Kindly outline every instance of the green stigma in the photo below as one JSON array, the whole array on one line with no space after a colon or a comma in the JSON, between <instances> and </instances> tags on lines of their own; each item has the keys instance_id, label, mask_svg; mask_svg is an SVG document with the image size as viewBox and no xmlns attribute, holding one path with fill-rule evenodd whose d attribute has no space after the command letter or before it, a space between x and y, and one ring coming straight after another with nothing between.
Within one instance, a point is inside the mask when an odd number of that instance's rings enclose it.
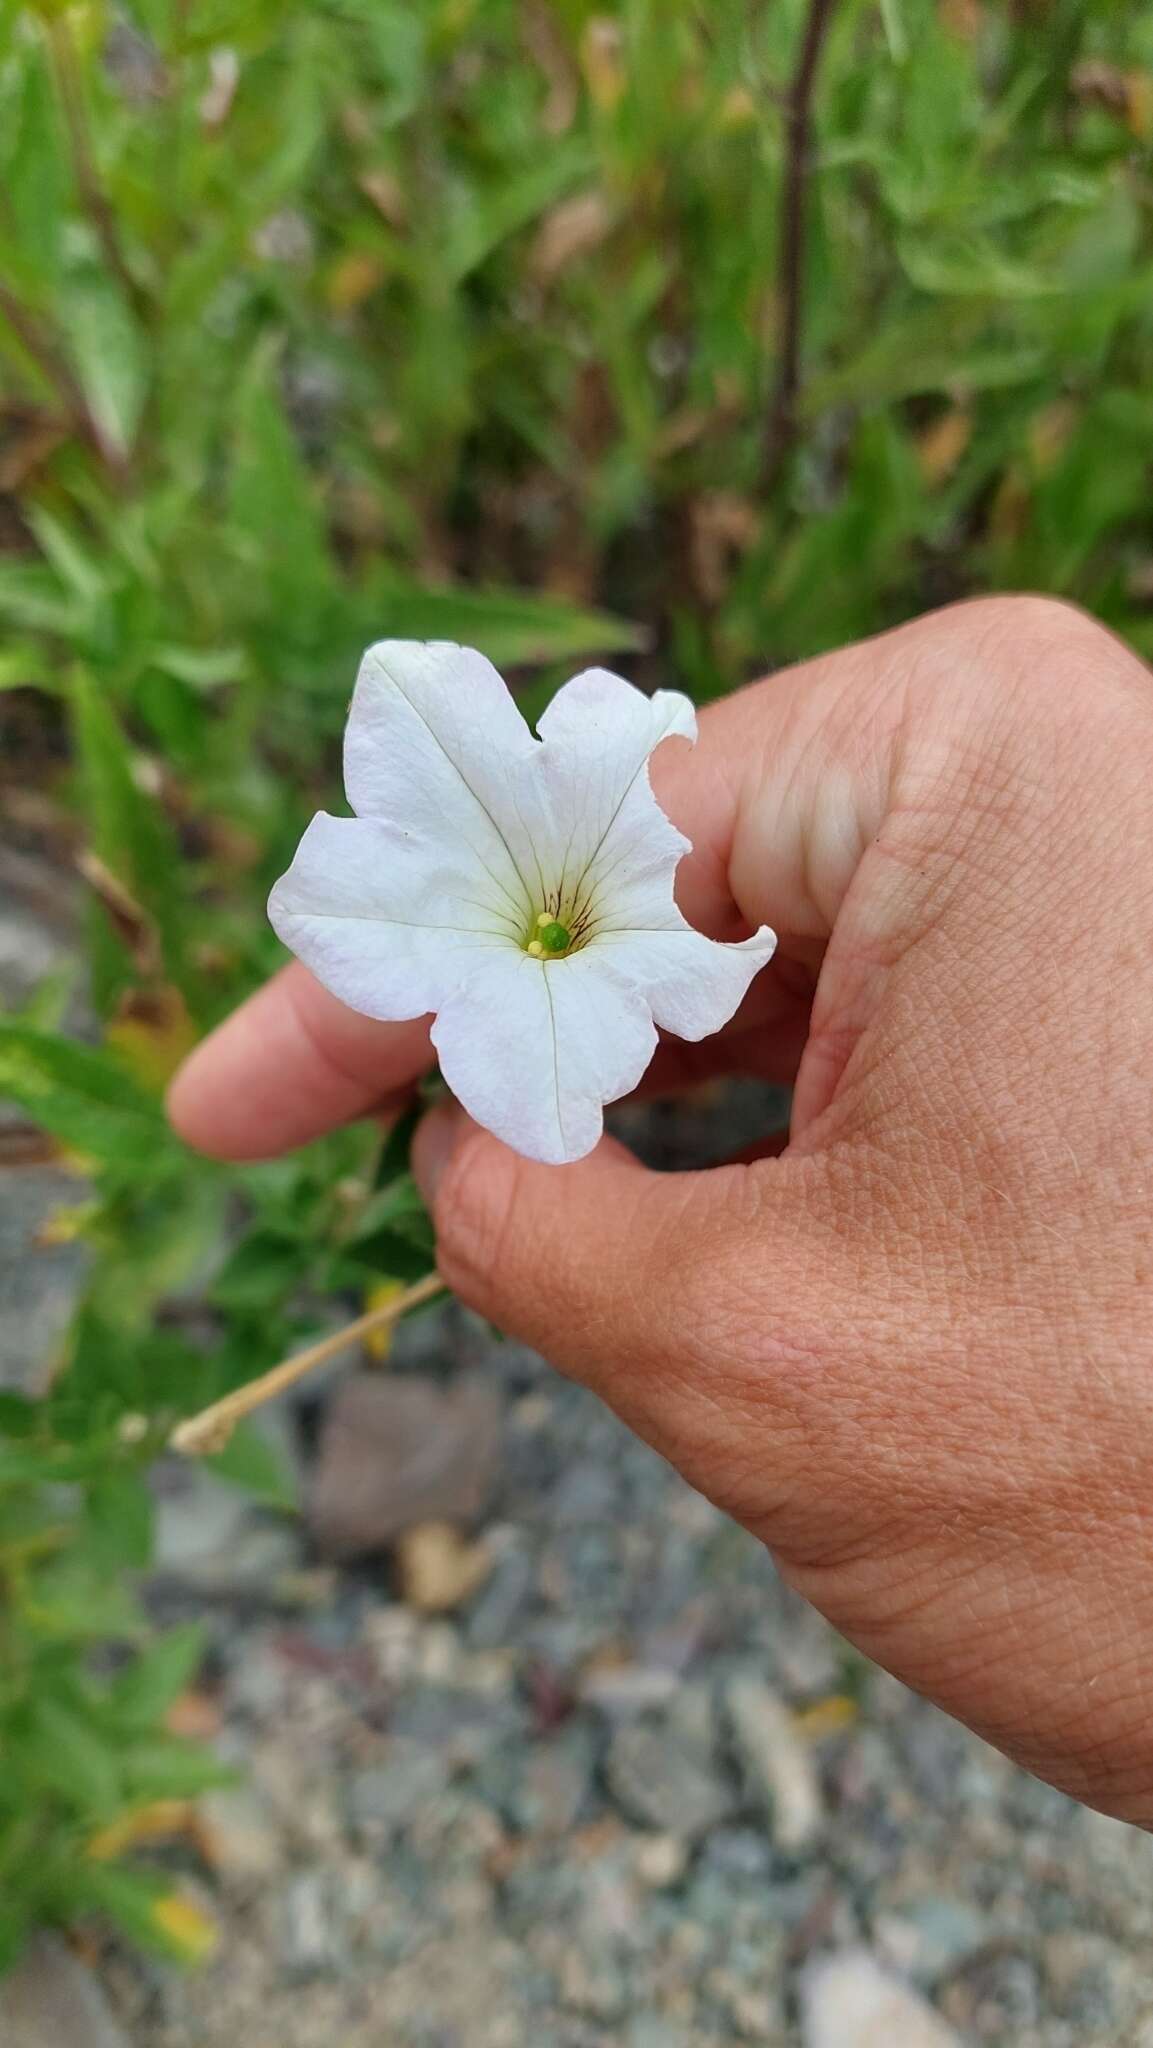
<instances>
[{"instance_id":1,"label":"green stigma","mask_svg":"<svg viewBox=\"0 0 1153 2048\"><path fill-rule=\"evenodd\" d=\"M544 953L548 955L556 955L567 951L571 943L571 932L558 921L551 919L538 923L536 935Z\"/></svg>"}]
</instances>

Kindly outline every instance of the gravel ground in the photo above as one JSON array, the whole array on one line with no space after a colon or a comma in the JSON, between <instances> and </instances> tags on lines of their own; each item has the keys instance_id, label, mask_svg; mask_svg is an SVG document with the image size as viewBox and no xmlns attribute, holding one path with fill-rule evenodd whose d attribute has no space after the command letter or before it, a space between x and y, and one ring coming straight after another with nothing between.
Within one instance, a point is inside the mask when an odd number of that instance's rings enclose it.
<instances>
[{"instance_id":1,"label":"gravel ground","mask_svg":"<svg viewBox=\"0 0 1153 2048\"><path fill-rule=\"evenodd\" d=\"M199 1858L184 1863L222 1930L215 1961L183 1977L122 1961L112 1981L126 2035L141 2048L206 2048L240 2036L252 2048L602 2048L713 2048L744 2041L816 2048L927 2048L954 2041L1046 2048L1153 2045L1153 1985L1144 1961L1153 1929L1153 1842L1042 1787L858 1658L779 1582L767 1557L581 1391L453 1308L413 1325L390 1378L483 1369L503 1420L493 1498L465 1548L484 1580L447 1612L419 1612L405 1586L404 1549L355 1569L316 1566L302 1531L219 1498L213 1551L204 1501L193 1492L165 1503L167 1567L153 1596L164 1617L209 1610L214 1650L203 1703L223 1753L244 1765L245 1789L206 1801ZM869 2031L877 1964L894 1973L882 2022ZM451 1573L416 1591L453 1601ZM822 1986L820 1958L840 1957L841 1977Z\"/></svg>"}]
</instances>

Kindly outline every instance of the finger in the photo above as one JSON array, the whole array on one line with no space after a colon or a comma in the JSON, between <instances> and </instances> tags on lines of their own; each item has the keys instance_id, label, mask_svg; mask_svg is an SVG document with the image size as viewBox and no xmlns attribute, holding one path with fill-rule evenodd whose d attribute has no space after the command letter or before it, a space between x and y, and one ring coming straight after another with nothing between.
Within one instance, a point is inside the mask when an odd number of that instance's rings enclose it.
<instances>
[{"instance_id":1,"label":"finger","mask_svg":"<svg viewBox=\"0 0 1153 2048\"><path fill-rule=\"evenodd\" d=\"M239 1009L194 1051L173 1082L167 1103L171 1122L186 1142L213 1156L241 1161L273 1157L374 1108L393 1108L432 1059L426 1020L386 1025L353 1012L328 992L300 963L292 963Z\"/></svg>"},{"instance_id":2,"label":"finger","mask_svg":"<svg viewBox=\"0 0 1153 2048\"><path fill-rule=\"evenodd\" d=\"M587 1379L595 1377L597 1335L617 1356L651 1340L655 1301L665 1290L650 1285L696 1175L661 1176L649 1171L624 1147L608 1137L582 1162L558 1170L523 1159L472 1122L456 1103L442 1102L419 1125L413 1144L413 1170L436 1223L438 1268L452 1289L487 1319L548 1353L553 1360Z\"/></svg>"}]
</instances>

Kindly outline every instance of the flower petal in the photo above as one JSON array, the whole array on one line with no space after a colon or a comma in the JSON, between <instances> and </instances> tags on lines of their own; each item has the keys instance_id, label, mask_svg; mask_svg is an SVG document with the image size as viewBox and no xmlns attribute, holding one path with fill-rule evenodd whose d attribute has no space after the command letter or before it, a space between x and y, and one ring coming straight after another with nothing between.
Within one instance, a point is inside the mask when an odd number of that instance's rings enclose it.
<instances>
[{"instance_id":1,"label":"flower petal","mask_svg":"<svg viewBox=\"0 0 1153 2048\"><path fill-rule=\"evenodd\" d=\"M497 670L478 652L445 642L382 641L369 649L361 664L345 737L345 783L350 803L360 815L386 819L433 842L451 835L518 913L526 915L538 898L534 847L517 802L518 771L536 755L538 746Z\"/></svg>"},{"instance_id":2,"label":"flower petal","mask_svg":"<svg viewBox=\"0 0 1153 2048\"><path fill-rule=\"evenodd\" d=\"M521 956L510 925L500 923L500 905L475 896L476 877L458 867L448 846L425 842L373 819L339 819L320 812L306 830L290 868L272 888L268 916L279 937L333 993L356 1010L379 1019L398 1021L427 1014L462 984L475 960L497 951Z\"/></svg>"},{"instance_id":3,"label":"flower petal","mask_svg":"<svg viewBox=\"0 0 1153 2048\"><path fill-rule=\"evenodd\" d=\"M659 691L649 698L622 679L600 668L580 673L559 690L537 725L542 742L537 773L546 793L554 850L567 887L581 894L628 870L637 858L646 868L655 861L668 863L670 898L672 869L690 844L665 816L651 790L647 770L648 757L663 739L676 734L694 741L697 717L689 700L677 692Z\"/></svg>"},{"instance_id":4,"label":"flower petal","mask_svg":"<svg viewBox=\"0 0 1153 2048\"><path fill-rule=\"evenodd\" d=\"M596 958L606 960L619 976L633 985L651 1009L657 1025L684 1039L697 1041L719 1030L733 1016L757 971L771 958L776 946L776 935L766 926L744 941L727 944L710 939L687 924L675 909L676 924L655 928L605 932L597 936L585 950Z\"/></svg>"},{"instance_id":5,"label":"flower petal","mask_svg":"<svg viewBox=\"0 0 1153 2048\"><path fill-rule=\"evenodd\" d=\"M474 1119L524 1155L551 1165L582 1158L597 1142L603 1130L603 1105L631 1091L653 1057L657 1041L648 1002L587 949L560 960L544 962L510 951L470 957L468 986L442 1006L431 1033L446 1081Z\"/></svg>"}]
</instances>

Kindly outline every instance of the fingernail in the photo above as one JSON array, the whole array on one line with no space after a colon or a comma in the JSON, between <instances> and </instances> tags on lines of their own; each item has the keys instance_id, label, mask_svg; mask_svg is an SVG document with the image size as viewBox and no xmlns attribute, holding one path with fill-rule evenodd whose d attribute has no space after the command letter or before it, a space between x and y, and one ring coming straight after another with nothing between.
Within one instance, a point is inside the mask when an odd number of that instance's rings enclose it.
<instances>
[{"instance_id":1,"label":"fingernail","mask_svg":"<svg viewBox=\"0 0 1153 2048\"><path fill-rule=\"evenodd\" d=\"M411 1161L413 1174L425 1202L431 1205L435 1197L438 1185L463 1132L467 1120L456 1102L442 1102L433 1107L419 1125L413 1139Z\"/></svg>"}]
</instances>

